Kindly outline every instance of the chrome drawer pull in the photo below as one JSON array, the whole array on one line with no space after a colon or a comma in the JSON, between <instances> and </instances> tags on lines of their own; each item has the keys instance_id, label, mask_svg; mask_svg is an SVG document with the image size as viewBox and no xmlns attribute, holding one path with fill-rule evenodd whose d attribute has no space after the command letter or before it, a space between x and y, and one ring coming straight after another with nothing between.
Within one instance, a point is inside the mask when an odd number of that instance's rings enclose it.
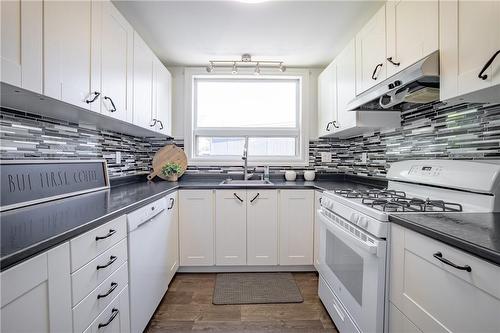
<instances>
[{"instance_id":1,"label":"chrome drawer pull","mask_svg":"<svg viewBox=\"0 0 500 333\"><path fill-rule=\"evenodd\" d=\"M446 264L455 268L459 270L464 270L468 272L471 272L472 268L468 265L461 266L457 265L449 260L443 257L442 253L441 252L437 252L433 254L433 257Z\"/></svg>"},{"instance_id":2,"label":"chrome drawer pull","mask_svg":"<svg viewBox=\"0 0 500 333\"><path fill-rule=\"evenodd\" d=\"M107 235L103 236L96 236L95 239L96 241L100 240L105 239L112 236L112 235L116 233L116 230L112 229L110 229Z\"/></svg>"},{"instance_id":3,"label":"chrome drawer pull","mask_svg":"<svg viewBox=\"0 0 500 333\"><path fill-rule=\"evenodd\" d=\"M97 295L97 299L104 298L108 296L117 288L118 284L119 283L113 282L112 281L110 289L104 294L99 294Z\"/></svg>"},{"instance_id":4,"label":"chrome drawer pull","mask_svg":"<svg viewBox=\"0 0 500 333\"><path fill-rule=\"evenodd\" d=\"M117 259L117 257L115 256L110 256L110 260L105 264L103 265L99 265L97 266L97 270L105 268L109 266L114 263Z\"/></svg>"},{"instance_id":5,"label":"chrome drawer pull","mask_svg":"<svg viewBox=\"0 0 500 333\"><path fill-rule=\"evenodd\" d=\"M98 329L108 326L115 318L118 315L119 311L118 309L114 308L113 307L111 316L106 323L101 323L98 325Z\"/></svg>"}]
</instances>

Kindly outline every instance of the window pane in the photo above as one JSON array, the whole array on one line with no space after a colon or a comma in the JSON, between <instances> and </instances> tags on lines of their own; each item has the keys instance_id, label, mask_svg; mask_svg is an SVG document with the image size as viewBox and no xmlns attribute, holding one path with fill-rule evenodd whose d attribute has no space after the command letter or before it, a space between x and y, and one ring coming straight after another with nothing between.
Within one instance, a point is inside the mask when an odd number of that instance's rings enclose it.
<instances>
[{"instance_id":1,"label":"window pane","mask_svg":"<svg viewBox=\"0 0 500 333\"><path fill-rule=\"evenodd\" d=\"M197 156L242 156L245 142L245 138L241 137L197 137ZM296 152L296 138L291 137L283 138L272 137L272 138L253 137L249 138L248 156L295 156Z\"/></svg>"},{"instance_id":2,"label":"window pane","mask_svg":"<svg viewBox=\"0 0 500 333\"><path fill-rule=\"evenodd\" d=\"M296 128L297 100L297 94L298 80L235 79L231 80L197 79L196 99L197 127L269 127Z\"/></svg>"},{"instance_id":3,"label":"window pane","mask_svg":"<svg viewBox=\"0 0 500 333\"><path fill-rule=\"evenodd\" d=\"M217 137L197 137L197 155L200 156L242 156L244 147L245 139L243 138Z\"/></svg>"},{"instance_id":4,"label":"window pane","mask_svg":"<svg viewBox=\"0 0 500 333\"><path fill-rule=\"evenodd\" d=\"M295 138L262 138L249 138L249 143L248 154L251 156L295 156L296 152Z\"/></svg>"}]
</instances>

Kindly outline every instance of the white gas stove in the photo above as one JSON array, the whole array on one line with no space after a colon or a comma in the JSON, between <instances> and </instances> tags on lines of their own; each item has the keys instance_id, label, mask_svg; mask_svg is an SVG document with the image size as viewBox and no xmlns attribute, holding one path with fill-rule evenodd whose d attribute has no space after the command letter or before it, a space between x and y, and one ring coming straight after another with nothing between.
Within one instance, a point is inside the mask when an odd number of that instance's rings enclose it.
<instances>
[{"instance_id":1,"label":"white gas stove","mask_svg":"<svg viewBox=\"0 0 500 333\"><path fill-rule=\"evenodd\" d=\"M488 162L445 160L399 161L392 164L387 175L389 182L386 189L350 190L337 190L324 192L321 199L321 206L317 213L319 224L319 263L317 267L320 274L319 295L336 324L340 332L383 332L385 311L385 276L386 272L388 224L390 214L442 212L491 212L500 210L500 165L498 161Z\"/></svg>"}]
</instances>

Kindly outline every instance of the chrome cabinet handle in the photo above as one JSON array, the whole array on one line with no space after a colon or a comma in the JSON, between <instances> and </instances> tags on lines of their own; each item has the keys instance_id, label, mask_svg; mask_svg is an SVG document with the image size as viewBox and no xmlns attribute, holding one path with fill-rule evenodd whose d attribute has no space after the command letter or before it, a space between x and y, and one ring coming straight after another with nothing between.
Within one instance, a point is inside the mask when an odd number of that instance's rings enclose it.
<instances>
[{"instance_id":1,"label":"chrome cabinet handle","mask_svg":"<svg viewBox=\"0 0 500 333\"><path fill-rule=\"evenodd\" d=\"M119 283L113 282L112 281L110 288L107 292L103 294L99 294L97 295L97 299L104 298L108 296L117 288L118 284Z\"/></svg>"},{"instance_id":2,"label":"chrome cabinet handle","mask_svg":"<svg viewBox=\"0 0 500 333\"><path fill-rule=\"evenodd\" d=\"M250 200L250 203L252 203L259 197L260 193L257 193L254 197L254 198Z\"/></svg>"},{"instance_id":3,"label":"chrome cabinet handle","mask_svg":"<svg viewBox=\"0 0 500 333\"><path fill-rule=\"evenodd\" d=\"M157 120L160 125L160 130L163 130L164 127L162 121L161 120Z\"/></svg>"},{"instance_id":4,"label":"chrome cabinet handle","mask_svg":"<svg viewBox=\"0 0 500 333\"><path fill-rule=\"evenodd\" d=\"M105 264L103 265L98 265L96 268L97 270L106 268L107 267L114 263L117 259L117 257L115 256L110 256L110 260Z\"/></svg>"},{"instance_id":5,"label":"chrome cabinet handle","mask_svg":"<svg viewBox=\"0 0 500 333\"><path fill-rule=\"evenodd\" d=\"M107 235L103 236L97 236L95 237L95 241L97 241L108 238L115 234L116 232L117 231L113 229L109 229L109 231Z\"/></svg>"},{"instance_id":6,"label":"chrome cabinet handle","mask_svg":"<svg viewBox=\"0 0 500 333\"><path fill-rule=\"evenodd\" d=\"M373 80L377 80L378 76L378 75L377 71L380 66L380 69L383 65L384 64L380 63L378 64L377 64L373 72L371 77Z\"/></svg>"},{"instance_id":7,"label":"chrome cabinet handle","mask_svg":"<svg viewBox=\"0 0 500 333\"><path fill-rule=\"evenodd\" d=\"M488 76L487 74L483 74L489 67L493 62L498 54L500 54L500 50L499 50L494 53L494 54L488 61L484 66L478 75L479 78L483 80L485 80L489 77Z\"/></svg>"},{"instance_id":8,"label":"chrome cabinet handle","mask_svg":"<svg viewBox=\"0 0 500 333\"><path fill-rule=\"evenodd\" d=\"M119 310L115 308L113 308L112 311L112 313L110 317L106 323L99 323L98 328L99 329L107 326L115 319L119 312Z\"/></svg>"},{"instance_id":9,"label":"chrome cabinet handle","mask_svg":"<svg viewBox=\"0 0 500 333\"><path fill-rule=\"evenodd\" d=\"M232 194L242 203L244 201L235 193Z\"/></svg>"},{"instance_id":10,"label":"chrome cabinet handle","mask_svg":"<svg viewBox=\"0 0 500 333\"><path fill-rule=\"evenodd\" d=\"M400 66L400 62L395 62L393 61L393 57L389 57L385 59L387 59L387 61L388 61L392 64L396 66Z\"/></svg>"},{"instance_id":11,"label":"chrome cabinet handle","mask_svg":"<svg viewBox=\"0 0 500 333\"><path fill-rule=\"evenodd\" d=\"M149 126L152 127L154 127L158 121L157 119L152 119L152 120Z\"/></svg>"},{"instance_id":12,"label":"chrome cabinet handle","mask_svg":"<svg viewBox=\"0 0 500 333\"><path fill-rule=\"evenodd\" d=\"M167 209L169 210L173 208L175 200L174 198L170 198L170 205Z\"/></svg>"},{"instance_id":13,"label":"chrome cabinet handle","mask_svg":"<svg viewBox=\"0 0 500 333\"><path fill-rule=\"evenodd\" d=\"M113 101L110 97L106 96L105 95L104 99L109 100L111 104L112 108L112 109L108 111L113 112L117 111L116 107Z\"/></svg>"},{"instance_id":14,"label":"chrome cabinet handle","mask_svg":"<svg viewBox=\"0 0 500 333\"><path fill-rule=\"evenodd\" d=\"M96 92L92 92L88 95L92 96L93 94L93 99L92 97L89 101L89 99L87 99L84 101L88 104L92 103L100 96L100 92L94 91Z\"/></svg>"},{"instance_id":15,"label":"chrome cabinet handle","mask_svg":"<svg viewBox=\"0 0 500 333\"><path fill-rule=\"evenodd\" d=\"M471 272L472 268L468 265L461 266L457 265L449 260L445 258L444 258L441 252L437 252L433 254L433 257L442 262L459 270L464 270L468 272Z\"/></svg>"}]
</instances>

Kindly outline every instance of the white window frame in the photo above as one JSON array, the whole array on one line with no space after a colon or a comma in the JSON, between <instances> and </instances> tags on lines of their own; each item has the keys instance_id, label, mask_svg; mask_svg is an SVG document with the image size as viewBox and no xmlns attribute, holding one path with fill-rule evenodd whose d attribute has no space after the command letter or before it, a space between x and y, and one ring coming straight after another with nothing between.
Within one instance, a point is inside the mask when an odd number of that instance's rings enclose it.
<instances>
[{"instance_id":1,"label":"white window frame","mask_svg":"<svg viewBox=\"0 0 500 333\"><path fill-rule=\"evenodd\" d=\"M268 80L299 80L297 99L298 109L296 123L296 128L269 128L265 129L259 128L196 128L195 79L235 79L235 75L231 75L231 69L217 69L215 73L207 73L205 68L186 68L184 72L185 84L185 123L184 149L187 155L189 164L195 166L211 166L215 165L226 166L237 166L242 165L241 155L235 156L196 156L196 136L223 137L296 137L296 156L252 156L251 151L247 162L251 166L264 166L268 165L279 166L307 166L309 162L308 122L309 84L309 71L300 69L288 69L283 73L277 73L276 69L271 70L261 69L261 78ZM237 76L238 79L256 80L253 74L253 68L241 68Z\"/></svg>"}]
</instances>

